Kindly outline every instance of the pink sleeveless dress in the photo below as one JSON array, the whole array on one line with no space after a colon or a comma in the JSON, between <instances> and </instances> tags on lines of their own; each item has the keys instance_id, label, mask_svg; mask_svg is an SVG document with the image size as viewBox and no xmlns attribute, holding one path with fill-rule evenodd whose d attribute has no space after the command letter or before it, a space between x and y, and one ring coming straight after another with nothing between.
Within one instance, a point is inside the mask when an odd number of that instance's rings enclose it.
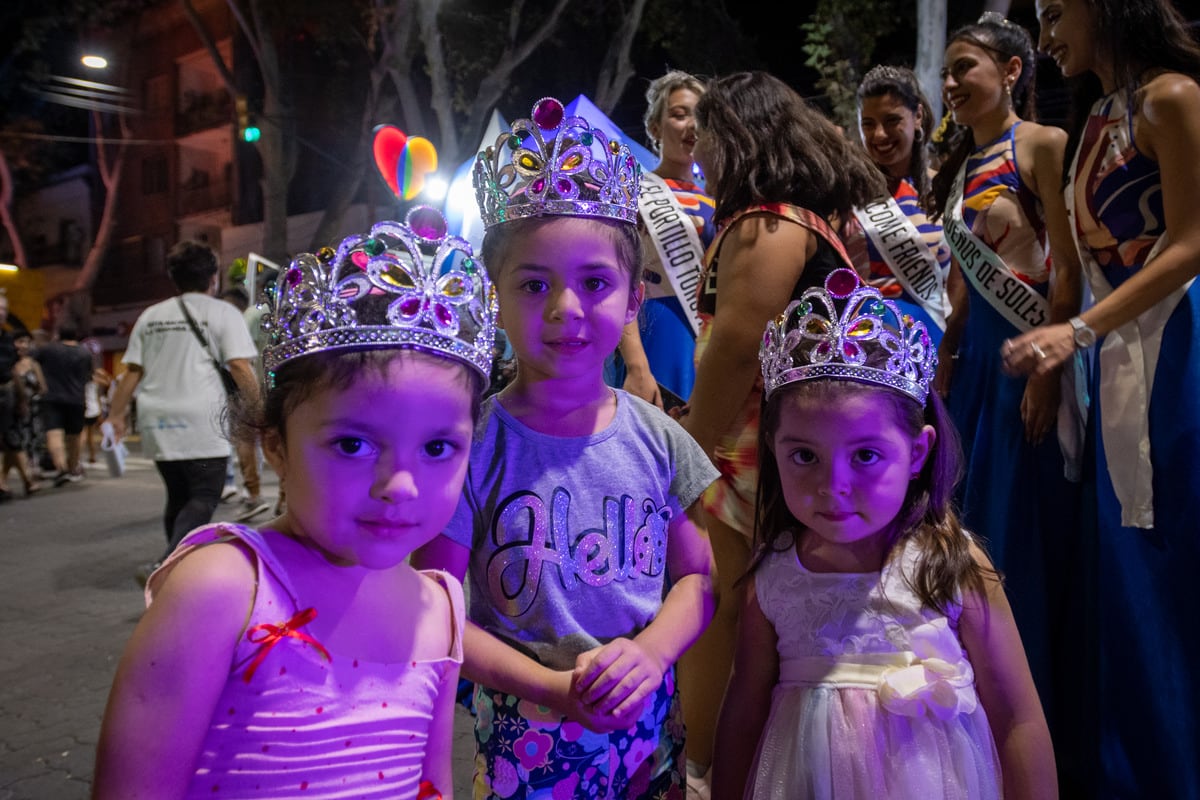
<instances>
[{"instance_id":1,"label":"pink sleeveless dress","mask_svg":"<svg viewBox=\"0 0 1200 800\"><path fill-rule=\"evenodd\" d=\"M433 713L442 677L462 663L463 599L461 584L445 572L422 572L443 586L450 600L453 639L450 655L430 661L385 664L356 659L352 653L330 652L305 630L321 598L298 599L291 576L306 570L328 569L328 564L302 544L273 530L256 531L240 525L225 524L202 527L190 533L147 585L147 604L172 568L194 548L218 541L237 541L253 553L257 574L257 588L252 612L229 668L229 675L202 748L187 798L416 798Z\"/></svg>"}]
</instances>

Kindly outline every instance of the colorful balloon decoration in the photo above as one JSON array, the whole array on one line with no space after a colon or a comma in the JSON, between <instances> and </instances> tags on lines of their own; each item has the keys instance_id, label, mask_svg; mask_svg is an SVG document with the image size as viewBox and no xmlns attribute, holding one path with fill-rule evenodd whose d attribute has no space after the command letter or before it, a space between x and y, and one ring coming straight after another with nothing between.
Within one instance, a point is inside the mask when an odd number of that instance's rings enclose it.
<instances>
[{"instance_id":1,"label":"colorful balloon decoration","mask_svg":"<svg viewBox=\"0 0 1200 800\"><path fill-rule=\"evenodd\" d=\"M407 201L415 198L424 188L426 178L437 170L437 155L433 144L425 138L408 136L396 126L384 124L376 127L374 131L373 150L375 163L385 182L397 197Z\"/></svg>"}]
</instances>

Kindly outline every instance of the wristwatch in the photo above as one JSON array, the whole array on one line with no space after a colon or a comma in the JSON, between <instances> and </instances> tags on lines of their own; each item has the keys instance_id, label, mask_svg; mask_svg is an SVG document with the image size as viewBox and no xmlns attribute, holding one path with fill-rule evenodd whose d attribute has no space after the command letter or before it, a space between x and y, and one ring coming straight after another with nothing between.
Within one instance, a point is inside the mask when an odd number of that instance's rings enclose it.
<instances>
[{"instance_id":1,"label":"wristwatch","mask_svg":"<svg viewBox=\"0 0 1200 800\"><path fill-rule=\"evenodd\" d=\"M1069 319L1069 323L1073 330L1073 338L1076 348L1085 348L1090 347L1096 343L1097 336L1094 330L1089 326L1078 316Z\"/></svg>"}]
</instances>

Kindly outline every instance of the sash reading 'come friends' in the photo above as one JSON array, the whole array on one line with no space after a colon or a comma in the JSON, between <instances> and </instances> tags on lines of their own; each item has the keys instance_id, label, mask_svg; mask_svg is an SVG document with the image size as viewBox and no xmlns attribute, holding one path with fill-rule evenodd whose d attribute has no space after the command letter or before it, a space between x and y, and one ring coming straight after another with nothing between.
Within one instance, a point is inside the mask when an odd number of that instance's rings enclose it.
<instances>
[{"instance_id":1,"label":"sash reading 'come friends'","mask_svg":"<svg viewBox=\"0 0 1200 800\"><path fill-rule=\"evenodd\" d=\"M1017 277L998 255L971 231L964 221L961 208L967 164L965 160L958 173L947 200L944 235L964 275L997 312L1023 333L1047 322L1049 318L1048 302L1037 291Z\"/></svg>"},{"instance_id":2,"label":"sash reading 'come friends'","mask_svg":"<svg viewBox=\"0 0 1200 800\"><path fill-rule=\"evenodd\" d=\"M938 272L937 259L917 228L891 196L867 203L862 209L854 209L854 213L865 234L874 245L906 292L920 303L940 329L945 330L948 304L943 281Z\"/></svg>"},{"instance_id":3,"label":"sash reading 'come friends'","mask_svg":"<svg viewBox=\"0 0 1200 800\"><path fill-rule=\"evenodd\" d=\"M700 325L696 288L702 276L704 251L695 226L683 209L674 193L661 177L651 172L643 172L639 197L639 213L658 254L662 269L685 312L694 334L699 335Z\"/></svg>"}]
</instances>

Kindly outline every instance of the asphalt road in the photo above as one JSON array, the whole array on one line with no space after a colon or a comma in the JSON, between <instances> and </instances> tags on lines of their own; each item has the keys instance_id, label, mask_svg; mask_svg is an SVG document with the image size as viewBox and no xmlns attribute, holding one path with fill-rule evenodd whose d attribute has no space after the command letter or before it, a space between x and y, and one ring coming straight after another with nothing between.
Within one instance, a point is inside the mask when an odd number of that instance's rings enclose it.
<instances>
[{"instance_id":1,"label":"asphalt road","mask_svg":"<svg viewBox=\"0 0 1200 800\"><path fill-rule=\"evenodd\" d=\"M95 749L107 694L120 654L142 611L143 595L133 576L138 565L158 557L164 544L160 511L166 494L152 462L131 456L124 477L109 478L102 464L90 465L87 480L55 489L47 487L27 500L19 497L19 483L12 474L9 484L19 498L0 505L0 725L0 800L81 800L89 796ZM456 722L454 764L456 798L470 798L473 745L468 714L460 709ZM264 476L264 495L273 503L277 483L268 469ZM233 519L237 505L221 505L215 519Z\"/></svg>"}]
</instances>

